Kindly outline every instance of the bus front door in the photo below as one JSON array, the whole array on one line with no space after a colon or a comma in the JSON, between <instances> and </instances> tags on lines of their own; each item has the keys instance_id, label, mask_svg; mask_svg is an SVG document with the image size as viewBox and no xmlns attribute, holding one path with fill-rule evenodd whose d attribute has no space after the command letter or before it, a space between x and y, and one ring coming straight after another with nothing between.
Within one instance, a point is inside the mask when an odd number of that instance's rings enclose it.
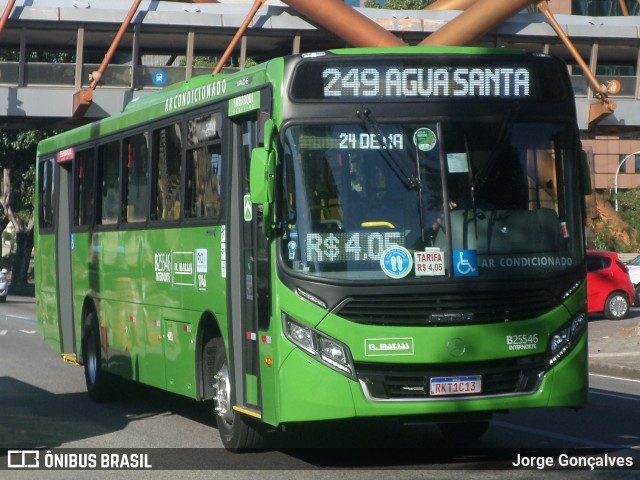
<instances>
[{"instance_id":1,"label":"bus front door","mask_svg":"<svg viewBox=\"0 0 640 480\"><path fill-rule=\"evenodd\" d=\"M56 256L58 321L60 340L60 351L66 359L73 361L76 353L74 320L72 300L72 269L71 254L73 247L73 239L71 233L71 226L72 184L71 163L58 164L58 190L59 194L55 212L56 218L55 222L56 234Z\"/></svg>"},{"instance_id":2,"label":"bus front door","mask_svg":"<svg viewBox=\"0 0 640 480\"><path fill-rule=\"evenodd\" d=\"M268 279L269 271L266 239L262 231L260 215L257 207L251 203L249 192L249 176L251 152L258 144L258 116L252 115L233 122L234 141L231 147L233 152L231 191L231 199L229 211L227 239L228 263L228 292L230 353L228 352L232 370L231 374L234 388L234 404L245 412L261 418L261 403L259 349L260 343L259 328L270 314L269 304Z\"/></svg>"}]
</instances>

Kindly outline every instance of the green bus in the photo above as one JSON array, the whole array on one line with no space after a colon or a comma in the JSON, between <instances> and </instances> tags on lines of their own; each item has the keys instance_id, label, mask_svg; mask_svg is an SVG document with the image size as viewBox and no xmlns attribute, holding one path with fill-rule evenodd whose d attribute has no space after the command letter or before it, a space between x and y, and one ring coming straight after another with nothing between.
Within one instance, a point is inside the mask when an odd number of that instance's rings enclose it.
<instances>
[{"instance_id":1,"label":"green bus","mask_svg":"<svg viewBox=\"0 0 640 480\"><path fill-rule=\"evenodd\" d=\"M41 141L37 155L36 297L39 332L68 361L83 366L89 395L98 402L108 396L112 378L121 377L213 404L222 443L231 450L260 446L267 432L297 422L382 417L434 422L446 436L476 438L486 431L493 413L532 407L582 407L588 389L586 297L583 222L589 175L577 130L575 104L566 64L546 54L475 48L403 47L375 49L344 49L278 58L240 72L194 78L132 101L122 113Z\"/></svg>"}]
</instances>

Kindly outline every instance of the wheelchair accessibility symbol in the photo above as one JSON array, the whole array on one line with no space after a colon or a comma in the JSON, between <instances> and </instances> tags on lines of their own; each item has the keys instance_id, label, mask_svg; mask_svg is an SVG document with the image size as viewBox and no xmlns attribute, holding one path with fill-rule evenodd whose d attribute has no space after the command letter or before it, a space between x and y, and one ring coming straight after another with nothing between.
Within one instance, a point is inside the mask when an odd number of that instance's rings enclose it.
<instances>
[{"instance_id":1,"label":"wheelchair accessibility symbol","mask_svg":"<svg viewBox=\"0 0 640 480\"><path fill-rule=\"evenodd\" d=\"M453 254L454 274L456 276L479 276L477 257L477 253L476 250L454 250Z\"/></svg>"},{"instance_id":2,"label":"wheelchair accessibility symbol","mask_svg":"<svg viewBox=\"0 0 640 480\"><path fill-rule=\"evenodd\" d=\"M383 271L389 277L397 279L405 277L411 272L413 265L413 258L409 251L404 247L397 245L392 245L383 251L380 258L380 264Z\"/></svg>"}]
</instances>

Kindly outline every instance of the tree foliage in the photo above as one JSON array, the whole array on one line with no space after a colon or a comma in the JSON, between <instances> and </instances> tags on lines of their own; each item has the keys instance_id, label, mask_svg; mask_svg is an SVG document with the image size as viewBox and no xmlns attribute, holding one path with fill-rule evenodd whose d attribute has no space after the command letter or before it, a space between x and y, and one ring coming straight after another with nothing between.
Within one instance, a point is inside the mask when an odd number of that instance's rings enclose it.
<instances>
[{"instance_id":1,"label":"tree foliage","mask_svg":"<svg viewBox=\"0 0 640 480\"><path fill-rule=\"evenodd\" d=\"M631 226L640 232L640 188L634 188L618 193L619 213L622 219L628 223Z\"/></svg>"},{"instance_id":2,"label":"tree foliage","mask_svg":"<svg viewBox=\"0 0 640 480\"><path fill-rule=\"evenodd\" d=\"M37 143L51 133L41 130L28 130L20 131L6 130L0 132L0 172L2 180L0 184L0 231L4 231L10 222L14 229L16 246L12 264L12 288L17 289L26 286L30 255L33 245L34 209L35 177L35 159Z\"/></svg>"},{"instance_id":3,"label":"tree foliage","mask_svg":"<svg viewBox=\"0 0 640 480\"><path fill-rule=\"evenodd\" d=\"M618 192L618 210L617 215L613 214L613 206L616 199L609 195L603 196L601 200L602 204L609 203L609 214L602 214L590 221L586 227L593 232L590 241L590 247L600 249L628 253L640 251L640 187Z\"/></svg>"}]
</instances>

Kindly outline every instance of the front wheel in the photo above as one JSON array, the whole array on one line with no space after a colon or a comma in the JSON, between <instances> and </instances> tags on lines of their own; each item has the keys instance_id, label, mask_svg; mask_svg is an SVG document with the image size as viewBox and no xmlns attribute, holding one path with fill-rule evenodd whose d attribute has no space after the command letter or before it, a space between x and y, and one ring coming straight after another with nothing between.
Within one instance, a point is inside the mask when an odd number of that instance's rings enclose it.
<instances>
[{"instance_id":1,"label":"front wheel","mask_svg":"<svg viewBox=\"0 0 640 480\"><path fill-rule=\"evenodd\" d=\"M261 429L259 424L246 416L234 412L232 402L232 383L225 351L223 339L217 337L212 340L215 351L214 369L215 373L213 386L214 396L214 406L219 433L224 447L232 451L247 449L255 449L263 446L264 440Z\"/></svg>"},{"instance_id":2,"label":"front wheel","mask_svg":"<svg viewBox=\"0 0 640 480\"><path fill-rule=\"evenodd\" d=\"M605 317L611 320L616 320L623 319L627 314L629 310L629 301L626 296L622 293L618 292L614 292L610 294L605 303L605 309L604 311Z\"/></svg>"}]
</instances>

